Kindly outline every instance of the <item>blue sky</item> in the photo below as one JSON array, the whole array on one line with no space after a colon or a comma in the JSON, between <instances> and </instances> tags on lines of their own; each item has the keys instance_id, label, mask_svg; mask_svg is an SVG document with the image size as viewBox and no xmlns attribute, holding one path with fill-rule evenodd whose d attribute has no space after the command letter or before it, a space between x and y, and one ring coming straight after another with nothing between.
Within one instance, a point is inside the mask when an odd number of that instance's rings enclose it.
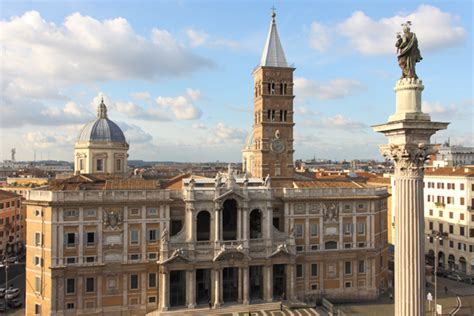
<instances>
[{"instance_id":1,"label":"blue sky","mask_svg":"<svg viewBox=\"0 0 474 316\"><path fill-rule=\"evenodd\" d=\"M74 141L82 125L94 118L95 108L102 96L109 108L109 117L122 127L131 146L129 159L192 161L240 161L244 139L252 124L253 88L252 70L259 62L268 30L272 5L276 7L278 29L287 60L295 65L295 158L329 158L334 159L381 158L377 145L385 143L384 137L373 132L369 126L385 122L395 109L393 87L400 74L395 55L394 37L402 21L411 20L419 40L423 61L417 65L417 72L425 85L423 109L435 120L452 122L447 131L440 132L431 141L441 142L449 137L454 144L473 145L472 1L383 1L128 1L2 1L0 9L0 44L2 48L2 85L0 109L0 159L8 159L10 148L17 147L17 159L32 159L35 149L39 158L72 160Z\"/></svg>"}]
</instances>

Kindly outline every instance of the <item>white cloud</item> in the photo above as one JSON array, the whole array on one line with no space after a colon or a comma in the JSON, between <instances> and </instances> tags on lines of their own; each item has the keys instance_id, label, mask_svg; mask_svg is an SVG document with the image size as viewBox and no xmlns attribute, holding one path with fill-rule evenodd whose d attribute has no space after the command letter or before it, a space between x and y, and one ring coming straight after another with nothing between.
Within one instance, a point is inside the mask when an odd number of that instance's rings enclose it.
<instances>
[{"instance_id":1,"label":"white cloud","mask_svg":"<svg viewBox=\"0 0 474 316\"><path fill-rule=\"evenodd\" d=\"M324 126L330 128L341 128L346 129L344 128L358 129L366 127L367 126L363 123L355 121L340 114L338 114L332 117L327 117L321 118L320 123Z\"/></svg>"},{"instance_id":2,"label":"white cloud","mask_svg":"<svg viewBox=\"0 0 474 316\"><path fill-rule=\"evenodd\" d=\"M195 47L203 45L209 37L209 36L210 35L203 31L193 30L195 29L188 28L186 31L186 33L190 41L190 45L193 47Z\"/></svg>"},{"instance_id":3,"label":"white cloud","mask_svg":"<svg viewBox=\"0 0 474 316\"><path fill-rule=\"evenodd\" d=\"M466 30L462 27L458 25L459 21L458 17L450 13L441 11L439 8L429 5L421 4L414 12L406 14L401 13L391 17L375 20L368 16L363 11L356 11L347 19L337 26L337 31L342 35L348 38L352 47L361 53L366 54L394 54L395 50L395 34L401 31L401 24L407 21L411 21L413 25L412 29L416 34L419 40L419 44L421 51L433 51L456 45L463 41L466 36Z\"/></svg>"},{"instance_id":4,"label":"white cloud","mask_svg":"<svg viewBox=\"0 0 474 316\"><path fill-rule=\"evenodd\" d=\"M194 129L203 130L207 129L207 126L201 123L196 123L192 125L193 130Z\"/></svg>"},{"instance_id":5,"label":"white cloud","mask_svg":"<svg viewBox=\"0 0 474 316\"><path fill-rule=\"evenodd\" d=\"M187 89L185 95L174 97L168 97L158 96L155 100L158 105L165 109L170 109L176 119L181 120L191 120L200 118L203 112L191 102L200 98L201 98L201 94L199 90Z\"/></svg>"},{"instance_id":6,"label":"white cloud","mask_svg":"<svg viewBox=\"0 0 474 316\"><path fill-rule=\"evenodd\" d=\"M145 91L146 92L136 92L131 94L132 98L143 101L148 102L152 101L152 98L150 93Z\"/></svg>"},{"instance_id":7,"label":"white cloud","mask_svg":"<svg viewBox=\"0 0 474 316\"><path fill-rule=\"evenodd\" d=\"M317 22L313 22L311 25L309 41L310 41L310 47L320 52L323 52L327 50L331 43L330 36L331 36L328 27L325 26Z\"/></svg>"},{"instance_id":8,"label":"white cloud","mask_svg":"<svg viewBox=\"0 0 474 316\"><path fill-rule=\"evenodd\" d=\"M186 29L186 31L189 41L191 47L205 46L212 47L218 47L235 48L239 47L239 43L235 41L230 40L221 38L216 38L201 30L197 30L190 28Z\"/></svg>"},{"instance_id":9,"label":"white cloud","mask_svg":"<svg viewBox=\"0 0 474 316\"><path fill-rule=\"evenodd\" d=\"M294 80L295 88L295 93L298 97L303 99L308 98L314 98L322 100L334 99L343 98L361 91L365 89L365 86L357 80L340 78L341 79L333 79L326 83L322 83L312 80L301 77Z\"/></svg>"},{"instance_id":10,"label":"white cloud","mask_svg":"<svg viewBox=\"0 0 474 316\"><path fill-rule=\"evenodd\" d=\"M148 143L153 139L152 135L144 131L143 129L136 125L132 124L128 124L120 121L121 122L117 122L117 123L120 127L124 133L127 141L130 145Z\"/></svg>"},{"instance_id":11,"label":"white cloud","mask_svg":"<svg viewBox=\"0 0 474 316\"><path fill-rule=\"evenodd\" d=\"M29 132L23 135L24 140L28 143L28 145L34 148L38 148L43 149L50 148L65 147L72 146L75 140L75 135L69 134L65 134L53 132L48 132L37 131L33 132Z\"/></svg>"},{"instance_id":12,"label":"white cloud","mask_svg":"<svg viewBox=\"0 0 474 316\"><path fill-rule=\"evenodd\" d=\"M314 111L303 106L298 106L295 111L298 115L307 116L311 116L318 115L318 112Z\"/></svg>"},{"instance_id":13,"label":"white cloud","mask_svg":"<svg viewBox=\"0 0 474 316\"><path fill-rule=\"evenodd\" d=\"M211 132L213 136L208 138L207 142L209 145L224 144L243 144L247 133L244 129L240 128L236 128L229 126L225 123L219 122L216 126Z\"/></svg>"}]
</instances>

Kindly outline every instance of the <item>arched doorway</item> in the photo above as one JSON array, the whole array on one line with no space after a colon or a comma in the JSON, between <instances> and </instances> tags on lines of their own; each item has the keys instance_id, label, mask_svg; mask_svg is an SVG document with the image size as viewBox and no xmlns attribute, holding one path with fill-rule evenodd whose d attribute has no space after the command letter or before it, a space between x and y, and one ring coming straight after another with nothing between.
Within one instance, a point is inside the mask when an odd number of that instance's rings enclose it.
<instances>
[{"instance_id":1,"label":"arched doorway","mask_svg":"<svg viewBox=\"0 0 474 316\"><path fill-rule=\"evenodd\" d=\"M260 210L259 209L255 209L251 211L249 220L250 222L250 239L257 239L262 238L262 215Z\"/></svg>"},{"instance_id":2,"label":"arched doorway","mask_svg":"<svg viewBox=\"0 0 474 316\"><path fill-rule=\"evenodd\" d=\"M438 268L444 268L445 266L445 257L444 253L440 251L438 254Z\"/></svg>"},{"instance_id":3,"label":"arched doorway","mask_svg":"<svg viewBox=\"0 0 474 316\"><path fill-rule=\"evenodd\" d=\"M464 257L460 257L459 260L459 268L460 272L465 273L466 273L466 267L467 269L466 264L467 266L466 259Z\"/></svg>"},{"instance_id":4,"label":"arched doorway","mask_svg":"<svg viewBox=\"0 0 474 316\"><path fill-rule=\"evenodd\" d=\"M227 199L223 204L222 228L222 232L223 240L237 240L237 204L236 200L232 199Z\"/></svg>"},{"instance_id":5,"label":"arched doorway","mask_svg":"<svg viewBox=\"0 0 474 316\"><path fill-rule=\"evenodd\" d=\"M209 241L210 239L210 215L208 211L200 211L197 216L196 226L197 234L197 241Z\"/></svg>"},{"instance_id":6,"label":"arched doorway","mask_svg":"<svg viewBox=\"0 0 474 316\"><path fill-rule=\"evenodd\" d=\"M448 257L448 269L451 271L455 270L455 259L454 255L450 254Z\"/></svg>"}]
</instances>

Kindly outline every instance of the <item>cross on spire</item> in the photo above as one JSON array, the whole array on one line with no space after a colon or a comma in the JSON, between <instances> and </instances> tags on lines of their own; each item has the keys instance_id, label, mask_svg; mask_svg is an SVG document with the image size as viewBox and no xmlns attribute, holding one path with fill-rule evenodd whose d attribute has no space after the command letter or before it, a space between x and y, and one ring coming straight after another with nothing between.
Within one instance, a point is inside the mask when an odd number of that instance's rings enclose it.
<instances>
[{"instance_id":1,"label":"cross on spire","mask_svg":"<svg viewBox=\"0 0 474 316\"><path fill-rule=\"evenodd\" d=\"M275 6L272 6L271 11L272 9L272 16L271 14L272 18L272 21L275 22L276 11L275 13L276 9Z\"/></svg>"}]
</instances>

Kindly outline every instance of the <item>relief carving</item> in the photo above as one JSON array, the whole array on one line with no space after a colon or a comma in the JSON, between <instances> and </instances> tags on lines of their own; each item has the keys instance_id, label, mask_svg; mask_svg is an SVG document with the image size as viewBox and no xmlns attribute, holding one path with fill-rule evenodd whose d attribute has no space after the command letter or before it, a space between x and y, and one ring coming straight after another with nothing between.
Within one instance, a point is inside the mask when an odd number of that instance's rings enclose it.
<instances>
[{"instance_id":1,"label":"relief carving","mask_svg":"<svg viewBox=\"0 0 474 316\"><path fill-rule=\"evenodd\" d=\"M103 215L103 224L107 230L119 230L123 222L123 217L122 210L118 209L115 209L111 210L104 210Z\"/></svg>"},{"instance_id":2,"label":"relief carving","mask_svg":"<svg viewBox=\"0 0 474 316\"><path fill-rule=\"evenodd\" d=\"M322 203L323 213L323 218L325 222L337 222L338 220L339 212L338 207L336 203L324 203L323 205Z\"/></svg>"}]
</instances>

